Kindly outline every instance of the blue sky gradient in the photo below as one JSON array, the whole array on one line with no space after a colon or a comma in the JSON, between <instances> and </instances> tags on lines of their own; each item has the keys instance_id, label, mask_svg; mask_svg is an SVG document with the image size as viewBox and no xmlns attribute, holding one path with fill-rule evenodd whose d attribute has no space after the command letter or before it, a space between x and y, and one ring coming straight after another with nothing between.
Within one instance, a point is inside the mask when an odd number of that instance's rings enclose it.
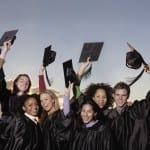
<instances>
[{"instance_id":1,"label":"blue sky gradient","mask_svg":"<svg viewBox=\"0 0 150 150\"><path fill-rule=\"evenodd\" d=\"M150 13L150 0L80 0L15 0L7 0L1 1L0 8L0 16L1 20L0 27L0 35L2 35L6 30L19 29L17 35L17 39L11 50L8 54L4 68L5 70L7 80L15 78L19 73L25 73L29 74L32 80L33 86L38 86L38 72L41 64L44 51L44 48L51 44L53 49L57 52L56 61L47 68L49 76L53 78L54 82L52 86L63 93L64 81L62 62L72 58L73 61L74 69L77 70L79 66L78 62L82 47L84 42L92 42L103 41L104 45L98 62L93 62L93 68L91 77L87 80L81 82L81 90L92 82L105 82L111 84L112 86L119 81L126 81L126 77L134 77L143 69L134 70L130 69L125 66L125 59L126 53L129 49L126 43L127 42L131 43L142 55L146 62L150 63L150 21L149 17ZM150 90L150 75L145 73L140 80L131 87L131 100L143 98L148 90Z\"/></svg>"}]
</instances>

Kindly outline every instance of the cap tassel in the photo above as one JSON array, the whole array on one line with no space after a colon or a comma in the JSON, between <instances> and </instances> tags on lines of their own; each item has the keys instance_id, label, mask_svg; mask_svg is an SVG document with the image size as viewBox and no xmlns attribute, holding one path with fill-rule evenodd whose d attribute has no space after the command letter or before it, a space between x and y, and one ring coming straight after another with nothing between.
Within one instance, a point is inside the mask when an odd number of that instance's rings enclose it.
<instances>
[{"instance_id":1,"label":"cap tassel","mask_svg":"<svg viewBox=\"0 0 150 150\"><path fill-rule=\"evenodd\" d=\"M145 70L143 69L138 76L134 78L131 82L132 83L127 84L130 86L134 84L135 82L139 80L139 79L143 74Z\"/></svg>"},{"instance_id":2,"label":"cap tassel","mask_svg":"<svg viewBox=\"0 0 150 150\"><path fill-rule=\"evenodd\" d=\"M53 85L52 84L52 81L49 80L51 79L49 79L46 67L45 68L46 79L49 86Z\"/></svg>"},{"instance_id":3,"label":"cap tassel","mask_svg":"<svg viewBox=\"0 0 150 150\"><path fill-rule=\"evenodd\" d=\"M127 44L131 51L134 51L135 49L132 45L127 42Z\"/></svg>"},{"instance_id":4,"label":"cap tassel","mask_svg":"<svg viewBox=\"0 0 150 150\"><path fill-rule=\"evenodd\" d=\"M127 42L127 44L131 51L136 51L136 52L139 56L141 58L141 62L145 65L147 65L147 64L140 53L132 46L130 46L132 45Z\"/></svg>"},{"instance_id":5,"label":"cap tassel","mask_svg":"<svg viewBox=\"0 0 150 150\"><path fill-rule=\"evenodd\" d=\"M130 58L130 61L132 65L127 64L129 63L129 59L127 60L126 58L126 65L128 68L135 69L139 69L143 63L144 66L144 70L143 68L142 71L134 78L129 78L130 81L127 82L131 82L129 84L129 86L133 85L136 81L138 81L145 71L146 70L148 69L147 64L140 53L132 46L127 42L128 47L129 45L130 50L136 54L136 57ZM136 61L138 61L138 65L137 62L135 64L135 60Z\"/></svg>"}]
</instances>

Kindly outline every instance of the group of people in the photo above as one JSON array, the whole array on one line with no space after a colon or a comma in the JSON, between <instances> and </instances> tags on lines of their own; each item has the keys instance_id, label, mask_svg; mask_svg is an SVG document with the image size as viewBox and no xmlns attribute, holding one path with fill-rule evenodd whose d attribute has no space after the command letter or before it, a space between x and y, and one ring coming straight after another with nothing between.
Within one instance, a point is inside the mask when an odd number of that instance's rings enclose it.
<instances>
[{"instance_id":1,"label":"group of people","mask_svg":"<svg viewBox=\"0 0 150 150\"><path fill-rule=\"evenodd\" d=\"M92 83L86 88L84 92L81 92L80 85L83 74L90 63L90 58L88 58L86 62L81 63L80 67L76 74L76 80L73 84L69 83L69 86L64 88L63 109L60 109L58 98L52 90L46 89L43 72L45 67L40 66L39 77L39 94L28 94L31 86L31 82L30 77L26 74L19 74L14 81L12 91L8 90L6 86L6 82L3 67L7 53L11 47L11 41L9 40L3 43L0 56L0 100L2 112L2 116L0 120L0 149L5 150L80 150L149 150L150 146L150 90L143 100L137 101L129 105L127 101L130 95L130 88L128 84L124 82L119 82L112 88L108 83ZM75 96L70 97L72 90Z\"/></svg>"}]
</instances>

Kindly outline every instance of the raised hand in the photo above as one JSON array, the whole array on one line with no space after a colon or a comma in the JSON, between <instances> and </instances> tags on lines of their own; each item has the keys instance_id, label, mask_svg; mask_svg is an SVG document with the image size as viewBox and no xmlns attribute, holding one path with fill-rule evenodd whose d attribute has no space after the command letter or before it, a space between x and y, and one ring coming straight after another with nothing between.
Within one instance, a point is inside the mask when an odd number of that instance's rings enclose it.
<instances>
[{"instance_id":1,"label":"raised hand","mask_svg":"<svg viewBox=\"0 0 150 150\"><path fill-rule=\"evenodd\" d=\"M78 79L81 80L81 78L87 67L88 67L91 62L90 61L90 57L88 57L86 62L82 62L79 69L77 73Z\"/></svg>"},{"instance_id":2,"label":"raised hand","mask_svg":"<svg viewBox=\"0 0 150 150\"><path fill-rule=\"evenodd\" d=\"M3 46L1 50L0 58L5 59L7 52L10 50L11 46L11 40L7 40L9 41L5 41L3 44Z\"/></svg>"}]
</instances>

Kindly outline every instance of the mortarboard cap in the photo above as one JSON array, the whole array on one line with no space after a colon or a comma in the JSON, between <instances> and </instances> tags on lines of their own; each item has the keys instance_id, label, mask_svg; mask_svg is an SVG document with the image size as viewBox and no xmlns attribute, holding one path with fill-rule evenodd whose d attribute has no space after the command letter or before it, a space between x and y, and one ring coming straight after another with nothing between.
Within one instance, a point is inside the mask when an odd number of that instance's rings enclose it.
<instances>
[{"instance_id":1,"label":"mortarboard cap","mask_svg":"<svg viewBox=\"0 0 150 150\"><path fill-rule=\"evenodd\" d=\"M76 74L74 70L73 69L72 61L70 58L70 60L63 62L63 69L64 73L65 85L67 88L69 85L69 81L72 83L76 81Z\"/></svg>"},{"instance_id":2,"label":"mortarboard cap","mask_svg":"<svg viewBox=\"0 0 150 150\"><path fill-rule=\"evenodd\" d=\"M103 46L104 42L87 42L89 43L84 43L81 53L79 60L79 62L86 62L88 57L90 57L90 61L97 61L98 59Z\"/></svg>"},{"instance_id":3,"label":"mortarboard cap","mask_svg":"<svg viewBox=\"0 0 150 150\"><path fill-rule=\"evenodd\" d=\"M3 46L3 43L6 41L11 40L11 44L13 44L16 38L16 32L17 34L18 30L12 30L10 31L6 31L2 36L0 40L0 46Z\"/></svg>"},{"instance_id":4,"label":"mortarboard cap","mask_svg":"<svg viewBox=\"0 0 150 150\"><path fill-rule=\"evenodd\" d=\"M51 49L51 45L47 47L46 47L44 52L43 61L43 66L45 67L52 63L53 62L54 62L56 56L56 52L52 50Z\"/></svg>"},{"instance_id":5,"label":"mortarboard cap","mask_svg":"<svg viewBox=\"0 0 150 150\"><path fill-rule=\"evenodd\" d=\"M127 52L126 55L126 66L129 68L135 69L139 69L141 67L142 63L142 59L138 52L136 51L129 51L131 52Z\"/></svg>"},{"instance_id":6,"label":"mortarboard cap","mask_svg":"<svg viewBox=\"0 0 150 150\"><path fill-rule=\"evenodd\" d=\"M128 68L135 69L139 69L142 65L142 63L147 70L148 69L148 65L147 64L140 53L130 44L127 42L127 44L130 49L130 51L126 53L126 65ZM142 70L137 76L133 78L129 78L128 81L129 79L129 86L133 85L135 82L139 80L139 79L143 74L145 70L145 69L142 69Z\"/></svg>"},{"instance_id":7,"label":"mortarboard cap","mask_svg":"<svg viewBox=\"0 0 150 150\"><path fill-rule=\"evenodd\" d=\"M54 62L56 57L56 52L52 50L51 49L51 45L47 47L46 47L44 51L43 61L43 65L45 68L45 72L47 81L50 87L52 83L53 82L49 80L51 79L49 79L46 67L50 64Z\"/></svg>"},{"instance_id":8,"label":"mortarboard cap","mask_svg":"<svg viewBox=\"0 0 150 150\"><path fill-rule=\"evenodd\" d=\"M135 69L139 69L142 65L142 63L146 65L146 63L143 58L141 54L132 46L128 43L127 42L128 47L129 45L130 51L126 53L126 66L129 68Z\"/></svg>"}]
</instances>

